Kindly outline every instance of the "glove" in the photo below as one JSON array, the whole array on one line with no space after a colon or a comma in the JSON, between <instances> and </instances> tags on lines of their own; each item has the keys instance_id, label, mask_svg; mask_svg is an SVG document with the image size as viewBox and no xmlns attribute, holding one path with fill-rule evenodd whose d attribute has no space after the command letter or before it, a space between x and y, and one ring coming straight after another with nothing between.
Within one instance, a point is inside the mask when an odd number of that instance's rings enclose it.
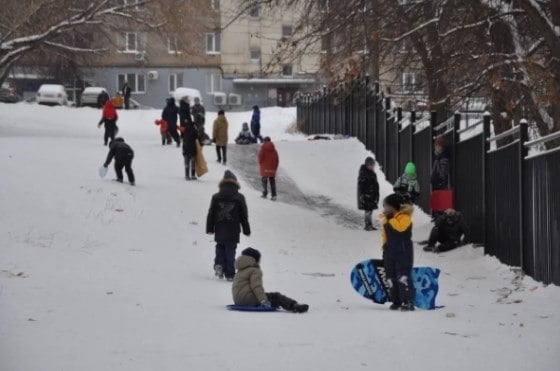
<instances>
[{"instance_id":1,"label":"glove","mask_svg":"<svg viewBox=\"0 0 560 371\"><path fill-rule=\"evenodd\" d=\"M106 164L103 165L104 168L108 168L108 165Z\"/></svg>"},{"instance_id":2,"label":"glove","mask_svg":"<svg viewBox=\"0 0 560 371\"><path fill-rule=\"evenodd\" d=\"M267 300L263 300L262 302L261 300L259 307L262 308L267 309L271 309L272 307L271 302Z\"/></svg>"}]
</instances>

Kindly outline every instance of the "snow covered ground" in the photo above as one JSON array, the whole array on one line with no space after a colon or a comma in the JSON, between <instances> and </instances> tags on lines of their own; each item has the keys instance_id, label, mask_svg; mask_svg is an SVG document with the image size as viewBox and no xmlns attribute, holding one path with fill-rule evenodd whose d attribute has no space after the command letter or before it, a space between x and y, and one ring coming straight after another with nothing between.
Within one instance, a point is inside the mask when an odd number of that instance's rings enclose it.
<instances>
[{"instance_id":1,"label":"snow covered ground","mask_svg":"<svg viewBox=\"0 0 560 371\"><path fill-rule=\"evenodd\" d=\"M160 111L120 111L120 134L135 148L136 188L98 178L97 171L106 154L101 131L95 127L101 112L93 109L52 108L26 104L1 105L0 110L0 371L103 370L411 370L559 370L560 358L560 289L524 278L472 246L436 256L416 250L416 264L441 267L439 303L443 309L410 313L390 312L387 306L374 305L357 295L350 286L349 273L354 264L367 257L380 257L380 233L360 231L361 216L355 209L355 184L358 166L368 154L356 139L307 143L302 136L285 133L295 119L295 110L274 108L262 110L263 133L276 139L281 159L278 203L260 199L255 180L243 174L250 174L254 150L231 146L231 169L241 175L242 191L247 197L253 234L241 242L240 249L250 245L262 251L266 290L279 290L311 306L308 314L272 313L259 314L227 312L223 306L231 302L230 284L216 280L212 273L213 243L204 226L209 201L225 168L215 163L213 147L205 149L211 172L197 182L184 182L180 149L160 146L158 128L153 123ZM429 219L416 212L414 240L427 238ZM231 139L251 113L230 113ZM357 219L355 223L342 222L337 213ZM390 185L382 183L382 194L390 193Z\"/></svg>"}]
</instances>

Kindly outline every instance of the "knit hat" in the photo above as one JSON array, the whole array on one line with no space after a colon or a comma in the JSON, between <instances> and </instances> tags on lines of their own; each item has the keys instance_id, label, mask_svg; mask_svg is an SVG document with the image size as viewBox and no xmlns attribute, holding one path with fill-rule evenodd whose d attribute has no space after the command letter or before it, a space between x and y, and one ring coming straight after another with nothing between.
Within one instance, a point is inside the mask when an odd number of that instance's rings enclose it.
<instances>
[{"instance_id":1,"label":"knit hat","mask_svg":"<svg viewBox=\"0 0 560 371\"><path fill-rule=\"evenodd\" d=\"M400 195L396 194L391 194L384 199L383 204L386 205L390 206L397 210L400 210L401 206L404 202L403 198Z\"/></svg>"},{"instance_id":2,"label":"knit hat","mask_svg":"<svg viewBox=\"0 0 560 371\"><path fill-rule=\"evenodd\" d=\"M223 177L223 180L232 180L236 182L237 182L237 178L234 173L229 170L226 170Z\"/></svg>"},{"instance_id":3,"label":"knit hat","mask_svg":"<svg viewBox=\"0 0 560 371\"><path fill-rule=\"evenodd\" d=\"M253 257L256 261L257 263L260 262L261 257L261 253L257 250L250 247L242 251L242 255L247 256Z\"/></svg>"},{"instance_id":4,"label":"knit hat","mask_svg":"<svg viewBox=\"0 0 560 371\"><path fill-rule=\"evenodd\" d=\"M263 140L263 142L271 142L271 138L268 136L266 136Z\"/></svg>"},{"instance_id":5,"label":"knit hat","mask_svg":"<svg viewBox=\"0 0 560 371\"><path fill-rule=\"evenodd\" d=\"M416 167L414 163L410 162L406 164L405 170L405 174L416 175Z\"/></svg>"},{"instance_id":6,"label":"knit hat","mask_svg":"<svg viewBox=\"0 0 560 371\"><path fill-rule=\"evenodd\" d=\"M373 157L370 156L365 159L365 165L367 166L371 165L375 165L375 161Z\"/></svg>"},{"instance_id":7,"label":"knit hat","mask_svg":"<svg viewBox=\"0 0 560 371\"><path fill-rule=\"evenodd\" d=\"M219 110L218 113L219 117L221 115L225 115L225 114L224 110Z\"/></svg>"}]
</instances>

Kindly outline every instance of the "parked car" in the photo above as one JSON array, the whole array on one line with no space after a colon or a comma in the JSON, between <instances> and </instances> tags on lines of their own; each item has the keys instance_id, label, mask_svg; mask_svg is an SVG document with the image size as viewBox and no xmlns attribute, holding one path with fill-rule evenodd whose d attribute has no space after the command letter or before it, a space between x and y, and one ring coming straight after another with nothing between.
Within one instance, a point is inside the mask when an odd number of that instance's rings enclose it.
<instances>
[{"instance_id":1,"label":"parked car","mask_svg":"<svg viewBox=\"0 0 560 371\"><path fill-rule=\"evenodd\" d=\"M81 106L99 107L98 100L99 94L103 93L107 94L107 97L110 97L106 89L102 87L88 87L86 88L85 88L81 95Z\"/></svg>"},{"instance_id":2,"label":"parked car","mask_svg":"<svg viewBox=\"0 0 560 371\"><path fill-rule=\"evenodd\" d=\"M63 85L53 84L44 84L40 86L38 91L36 100L38 104L51 105L67 105L68 101L67 94Z\"/></svg>"},{"instance_id":3,"label":"parked car","mask_svg":"<svg viewBox=\"0 0 560 371\"><path fill-rule=\"evenodd\" d=\"M172 95L175 100L177 105L179 105L179 101L184 98L188 96L190 107L194 106L194 98L199 98L202 105L202 100L200 91L196 89L183 87L179 87L181 88L176 88L176 89L172 94Z\"/></svg>"},{"instance_id":4,"label":"parked car","mask_svg":"<svg viewBox=\"0 0 560 371\"><path fill-rule=\"evenodd\" d=\"M9 103L15 103L19 101L19 98L16 91L15 87L13 87L10 83L6 82L4 82L1 87L0 90L0 102Z\"/></svg>"}]
</instances>

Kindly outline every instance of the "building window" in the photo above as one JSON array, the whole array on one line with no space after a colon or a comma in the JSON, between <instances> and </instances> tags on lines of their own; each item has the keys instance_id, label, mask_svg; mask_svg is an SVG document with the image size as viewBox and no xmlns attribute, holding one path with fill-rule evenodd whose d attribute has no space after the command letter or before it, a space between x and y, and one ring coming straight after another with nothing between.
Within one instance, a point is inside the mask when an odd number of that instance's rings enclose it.
<instances>
[{"instance_id":1,"label":"building window","mask_svg":"<svg viewBox=\"0 0 560 371\"><path fill-rule=\"evenodd\" d=\"M123 0L123 5L132 5L133 10L142 11L146 9L146 4L144 1L138 0Z\"/></svg>"},{"instance_id":2,"label":"building window","mask_svg":"<svg viewBox=\"0 0 560 371\"><path fill-rule=\"evenodd\" d=\"M176 90L177 86L177 74L170 74L169 77L169 85L168 83L169 89L169 93L173 93Z\"/></svg>"},{"instance_id":3,"label":"building window","mask_svg":"<svg viewBox=\"0 0 560 371\"><path fill-rule=\"evenodd\" d=\"M422 76L420 73L414 73L408 72L406 73L402 73L401 78L402 90L401 88L402 93L409 93L422 92L423 85Z\"/></svg>"},{"instance_id":4,"label":"building window","mask_svg":"<svg viewBox=\"0 0 560 371\"><path fill-rule=\"evenodd\" d=\"M220 10L220 0L210 0L211 2L211 6L213 10Z\"/></svg>"},{"instance_id":5,"label":"building window","mask_svg":"<svg viewBox=\"0 0 560 371\"><path fill-rule=\"evenodd\" d=\"M127 81L132 93L137 94L142 94L146 92L146 88L145 75L141 74L128 73L126 74L117 74L117 90L121 91L125 82Z\"/></svg>"},{"instance_id":6,"label":"building window","mask_svg":"<svg viewBox=\"0 0 560 371\"><path fill-rule=\"evenodd\" d=\"M123 53L137 53L146 49L146 45L147 37L146 33L130 32L119 32L117 35L117 46L119 51Z\"/></svg>"},{"instance_id":7,"label":"building window","mask_svg":"<svg viewBox=\"0 0 560 371\"><path fill-rule=\"evenodd\" d=\"M221 47L220 46L220 34L218 33L207 33L206 36L206 54L220 54Z\"/></svg>"},{"instance_id":8,"label":"building window","mask_svg":"<svg viewBox=\"0 0 560 371\"><path fill-rule=\"evenodd\" d=\"M222 81L221 74L217 73L209 73L206 77L206 90L207 94L213 94L217 92L221 92L222 88Z\"/></svg>"},{"instance_id":9,"label":"building window","mask_svg":"<svg viewBox=\"0 0 560 371\"><path fill-rule=\"evenodd\" d=\"M322 53L326 53L330 51L331 47L331 34L321 35L321 51Z\"/></svg>"},{"instance_id":10,"label":"building window","mask_svg":"<svg viewBox=\"0 0 560 371\"><path fill-rule=\"evenodd\" d=\"M282 76L285 77L293 77L293 67L290 63L290 65L284 65L282 69Z\"/></svg>"},{"instance_id":11,"label":"building window","mask_svg":"<svg viewBox=\"0 0 560 371\"><path fill-rule=\"evenodd\" d=\"M255 50L250 50L250 60L254 62L259 62L261 58L261 50L259 49L253 49Z\"/></svg>"},{"instance_id":12,"label":"building window","mask_svg":"<svg viewBox=\"0 0 560 371\"><path fill-rule=\"evenodd\" d=\"M253 19L259 19L261 15L261 11L259 6L254 6L249 12L249 16Z\"/></svg>"},{"instance_id":13,"label":"building window","mask_svg":"<svg viewBox=\"0 0 560 371\"><path fill-rule=\"evenodd\" d=\"M290 25L283 25L282 28L282 37L291 37L293 34L293 27Z\"/></svg>"},{"instance_id":14,"label":"building window","mask_svg":"<svg viewBox=\"0 0 560 371\"><path fill-rule=\"evenodd\" d=\"M169 38L168 39L168 53L171 54L179 54L181 53L178 48L177 36L173 36Z\"/></svg>"}]
</instances>

